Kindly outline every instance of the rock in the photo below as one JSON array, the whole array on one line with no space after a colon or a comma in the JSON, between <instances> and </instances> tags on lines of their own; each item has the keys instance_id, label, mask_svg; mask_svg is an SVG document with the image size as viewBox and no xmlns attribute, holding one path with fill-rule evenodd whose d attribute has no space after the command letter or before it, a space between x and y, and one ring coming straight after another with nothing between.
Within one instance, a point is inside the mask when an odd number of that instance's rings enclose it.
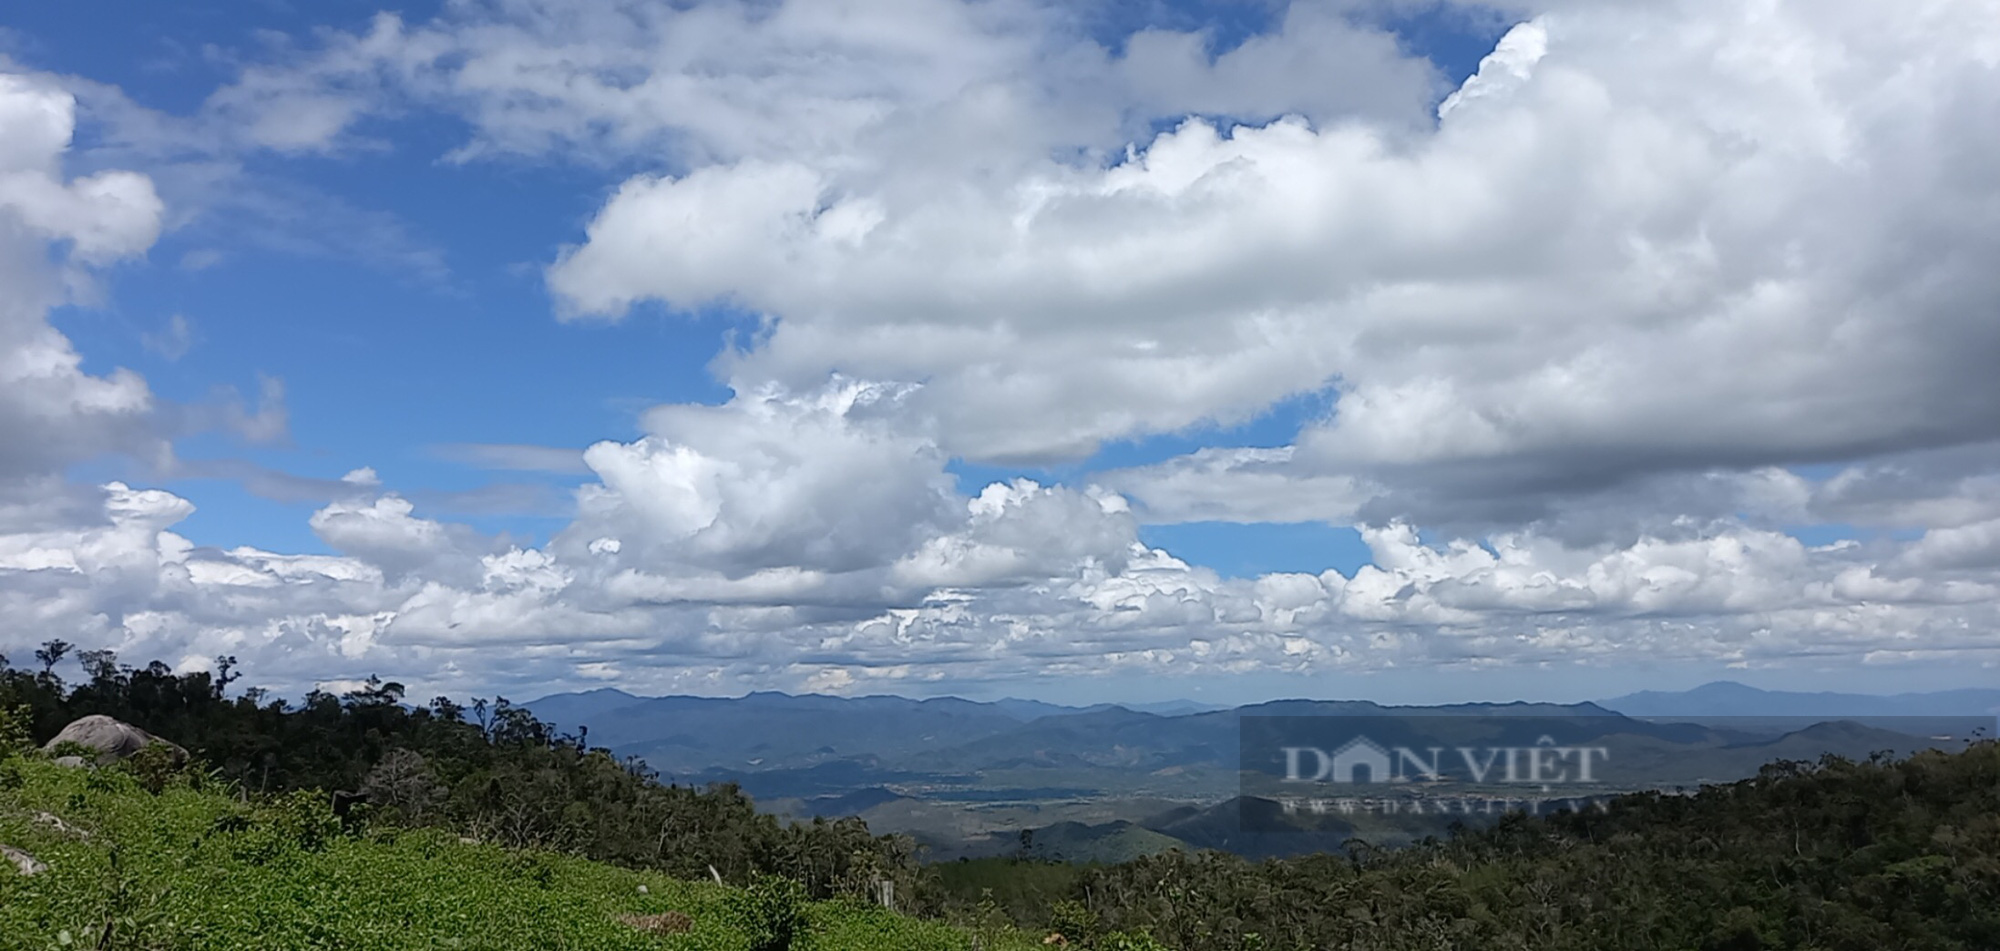
<instances>
[{"instance_id":1,"label":"rock","mask_svg":"<svg viewBox=\"0 0 2000 951\"><path fill-rule=\"evenodd\" d=\"M104 765L129 758L153 743L160 743L169 749L177 766L187 763L188 755L183 748L154 736L139 728L105 715L89 715L69 724L42 748L51 753L64 743L74 742L98 751L97 764ZM61 757L58 762L73 758Z\"/></svg>"},{"instance_id":2,"label":"rock","mask_svg":"<svg viewBox=\"0 0 2000 951\"><path fill-rule=\"evenodd\" d=\"M36 812L32 818L35 823L49 827L59 833L87 840L91 837L91 832L66 822L59 817L47 812Z\"/></svg>"},{"instance_id":3,"label":"rock","mask_svg":"<svg viewBox=\"0 0 2000 951\"><path fill-rule=\"evenodd\" d=\"M637 892L641 895L647 895L651 893L647 885L642 884L637 886Z\"/></svg>"},{"instance_id":4,"label":"rock","mask_svg":"<svg viewBox=\"0 0 2000 951\"><path fill-rule=\"evenodd\" d=\"M83 757L71 755L59 757L53 761L57 765L72 768L81 768L93 765L90 761L85 760Z\"/></svg>"},{"instance_id":5,"label":"rock","mask_svg":"<svg viewBox=\"0 0 2000 951\"><path fill-rule=\"evenodd\" d=\"M27 853L0 843L0 857L12 862L17 868L20 875L34 875L47 870L47 866Z\"/></svg>"}]
</instances>

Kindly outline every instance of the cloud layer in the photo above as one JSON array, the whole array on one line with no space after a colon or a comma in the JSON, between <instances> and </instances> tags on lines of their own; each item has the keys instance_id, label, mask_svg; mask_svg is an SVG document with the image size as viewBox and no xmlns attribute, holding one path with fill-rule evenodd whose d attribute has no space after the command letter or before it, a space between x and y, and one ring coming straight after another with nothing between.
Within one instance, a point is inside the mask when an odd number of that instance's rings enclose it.
<instances>
[{"instance_id":1,"label":"cloud layer","mask_svg":"<svg viewBox=\"0 0 2000 951\"><path fill-rule=\"evenodd\" d=\"M465 445L448 451L502 467L589 472L567 527L534 548L425 516L410 493L349 479L309 523L336 556L196 549L172 531L190 504L156 489L65 484L64 466L106 452L169 457L175 430L135 374L90 375L45 316L100 268L149 248L168 214L145 174L64 175L75 100L46 81L0 74L0 438L0 598L21 621L0 650L52 635L195 664L232 652L277 684L415 669L440 686L611 679L640 689L938 689L1036 674L1316 672L1430 665L1999 663L2000 537L2000 125L2000 18L1982 1L1555 4L1524 12L1471 79L1452 91L1362 4L1295 3L1270 33L1218 52L1205 34L1152 29L1106 44L1060 7L1018 2L571 4L491 0L413 23L389 16L248 68L201 111L241 149L318 154L392 145L377 124L397 110L444 110L470 130L447 161L568 161L621 174L578 239L547 263L553 310L568 320L629 320L723 304L763 316L762 330L716 360L736 396L725 404L657 406L636 438L572 451ZM1359 526L1373 561L1356 572L1225 578L1140 542L1143 523L1321 521ZM1018 478L962 491L954 464L1086 461L1107 442L1239 424L1305 393L1329 403L1284 446L1221 446L1053 484ZM1871 540L1811 546L1795 530L1829 523Z\"/></svg>"}]
</instances>

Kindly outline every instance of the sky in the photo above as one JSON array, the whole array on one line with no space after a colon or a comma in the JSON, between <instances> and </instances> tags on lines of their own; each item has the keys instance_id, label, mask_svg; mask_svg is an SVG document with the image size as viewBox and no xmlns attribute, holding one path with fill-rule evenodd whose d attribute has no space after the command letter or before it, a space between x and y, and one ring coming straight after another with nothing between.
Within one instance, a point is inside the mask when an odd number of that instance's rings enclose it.
<instances>
[{"instance_id":1,"label":"sky","mask_svg":"<svg viewBox=\"0 0 2000 951\"><path fill-rule=\"evenodd\" d=\"M196 671L232 655L251 684L294 696L380 674L421 694L536 696L576 688L735 696L752 690L1054 700L1585 699L1727 679L1776 688L1911 692L2000 682L2000 188L2000 3L1988 0L1075 2L920 0L457 0L392 8L351 0L130 5L77 0L0 11L0 652L20 666L48 638Z\"/></svg>"}]
</instances>

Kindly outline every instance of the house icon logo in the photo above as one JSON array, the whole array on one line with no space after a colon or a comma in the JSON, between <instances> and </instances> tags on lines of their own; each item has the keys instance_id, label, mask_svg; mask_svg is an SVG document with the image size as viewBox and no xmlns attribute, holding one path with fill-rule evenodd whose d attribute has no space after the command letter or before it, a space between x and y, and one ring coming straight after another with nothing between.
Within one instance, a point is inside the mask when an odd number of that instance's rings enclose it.
<instances>
[{"instance_id":1,"label":"house icon logo","mask_svg":"<svg viewBox=\"0 0 2000 951\"><path fill-rule=\"evenodd\" d=\"M1343 783L1389 781L1392 777L1392 758L1388 750L1365 737L1357 736L1334 751L1323 775L1332 781ZM1355 776L1358 771L1364 774L1360 777Z\"/></svg>"},{"instance_id":2,"label":"house icon logo","mask_svg":"<svg viewBox=\"0 0 2000 951\"><path fill-rule=\"evenodd\" d=\"M1285 777L1288 782L1382 783L1404 781L1395 771L1395 759L1389 749L1363 736L1356 736L1330 752L1322 748L1310 747L1284 747Z\"/></svg>"},{"instance_id":3,"label":"house icon logo","mask_svg":"<svg viewBox=\"0 0 2000 951\"><path fill-rule=\"evenodd\" d=\"M1282 768L1281 781L1288 783L1373 784L1437 783L1446 781L1448 772L1456 781L1537 785L1601 782L1595 771L1609 760L1610 747L1562 745L1550 735L1543 735L1531 745L1460 747L1385 745L1355 731L1341 718L1326 718L1320 722L1303 724L1314 728L1316 737L1294 732L1291 736L1341 742L1337 745L1276 745L1274 752ZM1245 770L1268 772L1271 754L1245 745ZM1343 728L1332 733L1327 727Z\"/></svg>"}]
</instances>

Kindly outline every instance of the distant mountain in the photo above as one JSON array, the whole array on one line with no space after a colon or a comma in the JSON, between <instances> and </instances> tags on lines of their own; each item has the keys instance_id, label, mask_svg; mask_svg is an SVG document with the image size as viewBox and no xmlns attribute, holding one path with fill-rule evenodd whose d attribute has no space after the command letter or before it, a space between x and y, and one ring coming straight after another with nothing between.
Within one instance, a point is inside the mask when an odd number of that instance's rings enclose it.
<instances>
[{"instance_id":1,"label":"distant mountain","mask_svg":"<svg viewBox=\"0 0 2000 951\"><path fill-rule=\"evenodd\" d=\"M1026 856L1039 859L1073 862L1118 863L1171 850L1194 852L1195 848L1176 838L1125 820L1107 823L1087 824L1072 821L1058 823L1030 831Z\"/></svg>"},{"instance_id":2,"label":"distant mountain","mask_svg":"<svg viewBox=\"0 0 2000 951\"><path fill-rule=\"evenodd\" d=\"M1059 705L1038 701L1013 698L1006 698L991 703L993 707L1021 721L1026 722L1043 717L1061 715L1080 712L1086 708Z\"/></svg>"},{"instance_id":3,"label":"distant mountain","mask_svg":"<svg viewBox=\"0 0 2000 951\"><path fill-rule=\"evenodd\" d=\"M538 718L569 731L580 725L596 726L596 722L617 709L647 700L618 689L604 688L590 691L552 695L524 705Z\"/></svg>"},{"instance_id":4,"label":"distant mountain","mask_svg":"<svg viewBox=\"0 0 2000 951\"><path fill-rule=\"evenodd\" d=\"M1117 705L1133 711L1171 717L1231 709L1228 705L1206 703L1184 700L1165 701L1142 703L1125 703Z\"/></svg>"},{"instance_id":5,"label":"distant mountain","mask_svg":"<svg viewBox=\"0 0 2000 951\"><path fill-rule=\"evenodd\" d=\"M1598 702L1602 706L1633 717L1807 717L1863 720L1884 717L1935 717L1990 716L2000 713L2000 689L1970 689L1882 696L1846 693L1767 691L1735 682L1718 681L1680 692L1644 691Z\"/></svg>"},{"instance_id":6,"label":"distant mountain","mask_svg":"<svg viewBox=\"0 0 2000 951\"><path fill-rule=\"evenodd\" d=\"M844 797L871 788L932 803L978 804L1156 796L1214 801L1232 794L1268 795L1284 763L1261 755L1250 773L1239 773L1239 748L1248 735L1260 750L1322 744L1288 739L1296 729L1323 738L1329 717L1371 719L1334 725L1388 748L1524 747L1540 743L1612 743L1624 774L1677 784L1741 776L1774 759L1813 759L1825 751L1860 757L1881 749L1907 750L1919 737L1970 736L1966 722L1927 714L2000 706L2000 691L1969 691L1884 698L1834 694L1779 694L1732 684L1715 684L1682 694L1645 693L1598 703L1473 703L1436 706L1391 706L1366 701L1280 700L1229 709L1165 714L1112 705L1076 708L1016 699L981 703L958 698L840 697L762 692L736 698L640 697L610 689L545 697L526 706L566 732L588 725L590 743L643 759L672 782L735 782L761 801L798 799L800 815L854 814L876 807L870 796ZM1221 832L1191 833L1154 829L1201 845L1223 841ZM1242 851L1275 853L1289 846L1284 839L1235 846ZM1847 732L1806 729L1826 720L1848 720Z\"/></svg>"},{"instance_id":7,"label":"distant mountain","mask_svg":"<svg viewBox=\"0 0 2000 951\"><path fill-rule=\"evenodd\" d=\"M1462 704L1437 707L1385 706L1366 701L1283 700L1232 709L1193 710L1197 705L1183 701L1150 706L1165 713L1109 704L1075 708L1017 699L981 703L951 697L917 700L891 696L849 698L764 692L737 698L637 697L614 689L543 697L525 706L565 731L587 725L591 743L642 759L671 778L705 781L728 780L763 788L766 795L813 796L869 785L912 782L927 777L1017 769L1109 769L1144 773L1194 766L1235 767L1242 716L1440 716L1466 719L1513 717L1614 718L1618 715L1593 704Z\"/></svg>"},{"instance_id":8,"label":"distant mountain","mask_svg":"<svg viewBox=\"0 0 2000 951\"><path fill-rule=\"evenodd\" d=\"M672 776L715 768L740 770L806 767L832 760L862 757L896 758L956 745L1020 727L1028 713L1019 708L952 698L918 700L889 696L848 698L761 692L738 698L670 697L642 698L597 691L585 694L559 694L525 704L532 712L566 730L588 725L590 743L644 759L654 768Z\"/></svg>"}]
</instances>

